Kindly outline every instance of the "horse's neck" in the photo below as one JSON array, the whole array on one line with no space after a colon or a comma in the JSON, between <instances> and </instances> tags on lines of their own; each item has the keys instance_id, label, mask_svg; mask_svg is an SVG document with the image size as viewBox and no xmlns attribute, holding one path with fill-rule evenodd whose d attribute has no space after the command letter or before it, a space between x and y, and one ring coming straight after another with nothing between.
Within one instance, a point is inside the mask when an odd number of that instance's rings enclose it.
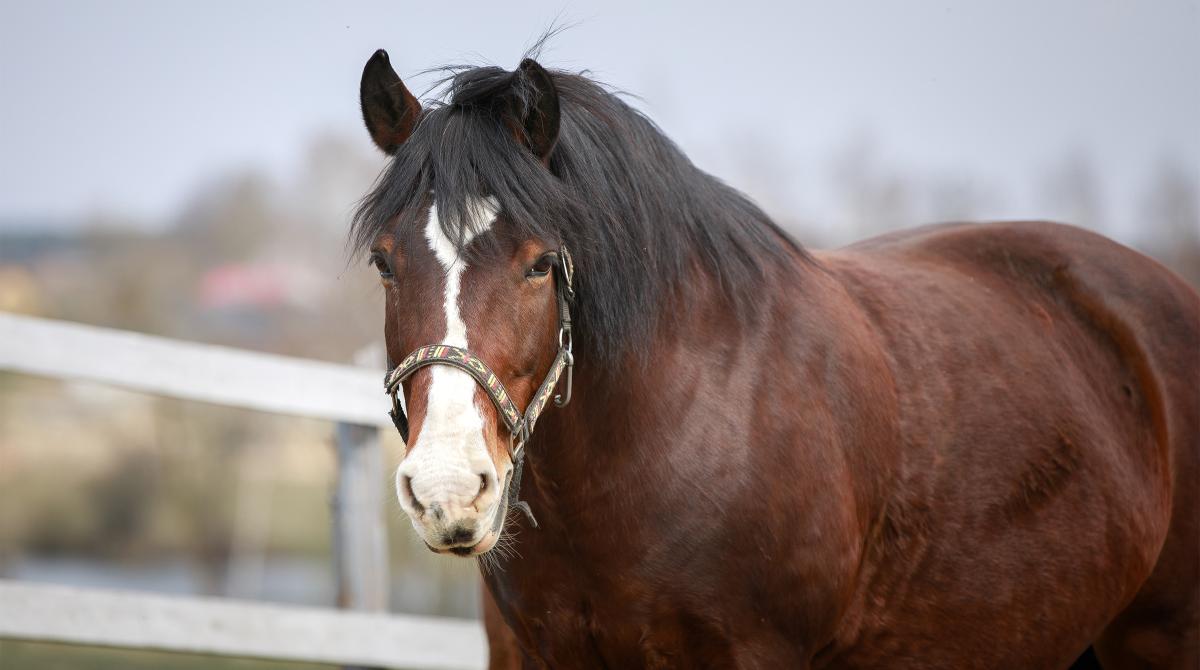
<instances>
[{"instance_id":1,"label":"horse's neck","mask_svg":"<svg viewBox=\"0 0 1200 670\"><path fill-rule=\"evenodd\" d=\"M736 484L713 487L714 474L745 466L755 450L784 448L778 440L794 440L797 449L846 449L855 463L854 427L869 419L888 424L892 399L875 388L859 388L865 381L887 378L888 370L859 308L834 277L805 265L804 274L770 275L754 299L760 303L757 321L741 322L719 297L675 311L648 347L645 362L629 357L619 370L595 370L582 355L575 378L575 397L568 407L549 409L529 450L526 497L545 529L526 534L564 545L587 543L652 541L663 524L685 524L688 514L709 514L712 510L689 503L698 496L710 504L737 495ZM863 417L854 403L837 403L835 415L818 409L829 405L826 395L832 382L843 394L876 408ZM856 485L874 493L882 489L885 470L858 471ZM863 511L875 508L876 494L858 496ZM615 522L631 534L615 538L609 532ZM846 485L825 482L817 476L813 486ZM812 370L824 371L818 379L810 377ZM753 436L775 434L774 441ZM881 424L879 435L891 429Z\"/></svg>"},{"instance_id":2,"label":"horse's neck","mask_svg":"<svg viewBox=\"0 0 1200 670\"><path fill-rule=\"evenodd\" d=\"M669 468L664 461L690 445L681 444L681 422L688 422L700 406L708 416L727 410L725 390L719 384L720 370L749 363L747 353L759 345L781 296L798 289L778 279L764 283L756 298L761 304L759 323L742 323L714 285L711 291L669 310L651 341L632 345L641 352L627 355L617 369L599 369L582 354L574 381L574 398L568 407L549 409L529 450L527 497L536 514L543 507L551 533L559 520L578 539L579 524L627 515L631 520L646 517L633 506L667 496L666 490L652 490L656 475ZM697 449L686 455L692 461L717 458L712 450Z\"/></svg>"}]
</instances>

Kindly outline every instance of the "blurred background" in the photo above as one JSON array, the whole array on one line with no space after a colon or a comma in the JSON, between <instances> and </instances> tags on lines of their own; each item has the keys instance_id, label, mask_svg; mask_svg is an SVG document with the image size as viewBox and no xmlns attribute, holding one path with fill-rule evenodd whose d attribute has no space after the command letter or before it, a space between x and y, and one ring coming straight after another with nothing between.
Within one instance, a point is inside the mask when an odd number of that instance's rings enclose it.
<instances>
[{"instance_id":1,"label":"blurred background","mask_svg":"<svg viewBox=\"0 0 1200 670\"><path fill-rule=\"evenodd\" d=\"M415 93L433 84L421 70L446 63L496 63L509 69L552 22L574 25L550 42L540 61L552 67L584 71L621 90L704 168L748 193L805 245L827 248L893 229L941 220L1054 219L1089 227L1153 256L1196 285L1200 273L1200 1L756 2L297 3L17 2L0 2L0 310L342 363L381 338L381 292L362 258L350 258L345 242L349 215L384 164L362 128L356 97L361 66L381 46ZM329 501L334 472L333 425L0 372L0 578L333 605ZM472 617L478 612L476 567L427 553L389 499L392 611ZM260 667L256 664L0 641L0 667ZM401 444L388 434L385 445L394 464Z\"/></svg>"}]
</instances>

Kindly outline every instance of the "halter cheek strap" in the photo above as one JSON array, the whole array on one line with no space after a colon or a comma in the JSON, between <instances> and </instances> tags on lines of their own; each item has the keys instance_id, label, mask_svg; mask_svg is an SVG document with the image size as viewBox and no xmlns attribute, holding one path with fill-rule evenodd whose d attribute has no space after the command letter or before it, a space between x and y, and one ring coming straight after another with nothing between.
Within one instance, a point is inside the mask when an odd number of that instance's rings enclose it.
<instances>
[{"instance_id":1,"label":"halter cheek strap","mask_svg":"<svg viewBox=\"0 0 1200 670\"><path fill-rule=\"evenodd\" d=\"M513 464L513 471L506 494L510 506L520 509L536 529L537 523L527 503L518 500L525 453L524 448L541 414L565 372L566 378L563 394L553 396L556 406L563 407L570 401L574 363L571 315L569 306L574 297L573 282L573 262L567 248L561 247L555 270L559 322L558 351L543 382L536 391L523 414L517 408L506 388L489 366L468 350L450 345L438 344L422 346L410 353L385 375L384 386L392 400L391 419L406 443L409 436L409 422L399 399L401 383L420 369L432 365L446 365L463 370L486 392L509 431L509 454Z\"/></svg>"}]
</instances>

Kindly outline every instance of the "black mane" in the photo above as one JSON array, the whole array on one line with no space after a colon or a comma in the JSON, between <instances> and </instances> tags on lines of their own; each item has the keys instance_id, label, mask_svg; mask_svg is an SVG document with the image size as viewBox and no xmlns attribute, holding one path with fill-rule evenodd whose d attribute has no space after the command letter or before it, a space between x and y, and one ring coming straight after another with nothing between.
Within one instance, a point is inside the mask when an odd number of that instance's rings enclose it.
<instances>
[{"instance_id":1,"label":"black mane","mask_svg":"<svg viewBox=\"0 0 1200 670\"><path fill-rule=\"evenodd\" d=\"M559 71L552 73L561 108L560 130L547 170L502 122L498 100L523 100L532 93L520 73L495 67L449 68L445 99L431 104L355 214L351 232L354 248L365 251L379 233L395 226L424 225L415 219L432 192L447 238L461 240L472 219L466 209L471 198L490 196L497 200L504 218L517 227L517 234L565 243L577 261L577 344L598 362L612 363L636 341L646 342L673 297L686 296L688 276L697 265L707 271L722 289L732 309L745 318L753 317L757 303L752 293L760 286L765 263L801 250L747 197L697 168L650 120L586 76Z\"/></svg>"}]
</instances>

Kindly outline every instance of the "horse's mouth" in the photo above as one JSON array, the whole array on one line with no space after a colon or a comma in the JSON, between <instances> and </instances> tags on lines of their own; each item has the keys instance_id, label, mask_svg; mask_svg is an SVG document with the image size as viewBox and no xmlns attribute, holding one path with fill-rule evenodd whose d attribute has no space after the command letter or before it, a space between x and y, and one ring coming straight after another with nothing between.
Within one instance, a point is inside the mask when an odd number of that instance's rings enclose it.
<instances>
[{"instance_id":1,"label":"horse's mouth","mask_svg":"<svg viewBox=\"0 0 1200 670\"><path fill-rule=\"evenodd\" d=\"M499 544L499 537L503 532L503 528L509 506L509 484L514 471L510 468L504 480L504 493L496 503L495 507L490 517L490 527L478 541L470 545L459 545L439 548L432 545L427 541L423 541L426 547L434 553L441 555L450 554L461 557L476 557L484 555Z\"/></svg>"},{"instance_id":2,"label":"horse's mouth","mask_svg":"<svg viewBox=\"0 0 1200 670\"><path fill-rule=\"evenodd\" d=\"M449 547L437 548L425 542L426 547L431 551L440 555L452 554L461 557L475 557L485 554L496 546L496 534L489 532L477 542L471 545L461 545Z\"/></svg>"}]
</instances>

